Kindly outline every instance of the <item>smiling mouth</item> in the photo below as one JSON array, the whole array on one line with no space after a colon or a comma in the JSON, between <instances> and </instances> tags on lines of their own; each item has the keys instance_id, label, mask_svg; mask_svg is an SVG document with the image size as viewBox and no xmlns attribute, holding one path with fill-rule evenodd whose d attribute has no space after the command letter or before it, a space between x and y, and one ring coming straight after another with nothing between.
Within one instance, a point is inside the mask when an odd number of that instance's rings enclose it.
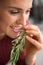
<instances>
[{"instance_id":1,"label":"smiling mouth","mask_svg":"<svg viewBox=\"0 0 43 65\"><path fill-rule=\"evenodd\" d=\"M10 26L13 30L16 34L17 33L21 31L22 27L21 25L17 26Z\"/></svg>"}]
</instances>

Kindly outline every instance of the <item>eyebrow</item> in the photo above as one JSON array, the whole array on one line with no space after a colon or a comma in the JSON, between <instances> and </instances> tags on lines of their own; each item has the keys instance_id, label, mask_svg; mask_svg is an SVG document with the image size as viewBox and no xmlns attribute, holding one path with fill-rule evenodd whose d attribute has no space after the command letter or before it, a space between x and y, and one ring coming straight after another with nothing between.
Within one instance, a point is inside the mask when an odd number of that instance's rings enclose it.
<instances>
[{"instance_id":1,"label":"eyebrow","mask_svg":"<svg viewBox=\"0 0 43 65\"><path fill-rule=\"evenodd\" d=\"M24 9L16 7L8 6L8 8L15 9L22 10ZM30 8L29 8L27 9L32 9Z\"/></svg>"},{"instance_id":2,"label":"eyebrow","mask_svg":"<svg viewBox=\"0 0 43 65\"><path fill-rule=\"evenodd\" d=\"M8 6L8 8L14 9L23 10L21 8L15 7Z\"/></svg>"}]
</instances>

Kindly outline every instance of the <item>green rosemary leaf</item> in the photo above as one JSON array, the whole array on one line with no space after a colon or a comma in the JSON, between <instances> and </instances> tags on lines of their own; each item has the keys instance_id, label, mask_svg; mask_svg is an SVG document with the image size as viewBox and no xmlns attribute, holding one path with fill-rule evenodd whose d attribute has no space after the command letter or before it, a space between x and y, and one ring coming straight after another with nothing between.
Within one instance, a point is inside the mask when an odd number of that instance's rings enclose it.
<instances>
[{"instance_id":1,"label":"green rosemary leaf","mask_svg":"<svg viewBox=\"0 0 43 65\"><path fill-rule=\"evenodd\" d=\"M21 52L25 43L25 36L23 36L23 38L21 40L19 46Z\"/></svg>"},{"instance_id":2,"label":"green rosemary leaf","mask_svg":"<svg viewBox=\"0 0 43 65\"><path fill-rule=\"evenodd\" d=\"M21 36L19 36L14 40L11 42L14 44L18 44L18 43L21 38Z\"/></svg>"},{"instance_id":3,"label":"green rosemary leaf","mask_svg":"<svg viewBox=\"0 0 43 65\"><path fill-rule=\"evenodd\" d=\"M19 53L20 51L19 50L19 46L15 48L11 56L11 60L12 64L15 64L16 65L16 61L17 62L19 57Z\"/></svg>"},{"instance_id":4,"label":"green rosemary leaf","mask_svg":"<svg viewBox=\"0 0 43 65\"><path fill-rule=\"evenodd\" d=\"M16 61L18 61L19 55L19 49L16 49L16 52L14 53L14 57L12 61L12 64L15 65L16 65Z\"/></svg>"},{"instance_id":5,"label":"green rosemary leaf","mask_svg":"<svg viewBox=\"0 0 43 65\"><path fill-rule=\"evenodd\" d=\"M17 61L18 61L20 52L23 50L23 47L25 43L25 37L26 35L24 30L22 30L22 31L18 37L17 37L12 41L13 45L10 58L10 61L12 65L16 65ZM19 43L19 44L18 45L18 43Z\"/></svg>"}]
</instances>

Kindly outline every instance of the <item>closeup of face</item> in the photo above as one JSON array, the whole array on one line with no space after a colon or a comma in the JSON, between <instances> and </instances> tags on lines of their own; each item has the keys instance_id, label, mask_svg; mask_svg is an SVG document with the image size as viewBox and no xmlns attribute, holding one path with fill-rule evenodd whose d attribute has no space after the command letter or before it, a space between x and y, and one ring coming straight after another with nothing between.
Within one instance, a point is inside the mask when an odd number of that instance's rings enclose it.
<instances>
[{"instance_id":1,"label":"closeup of face","mask_svg":"<svg viewBox=\"0 0 43 65\"><path fill-rule=\"evenodd\" d=\"M3 0L5 1L1 3L0 8L0 32L3 33L8 36L12 38L15 38L19 32L21 30L19 29L23 27L23 26L27 24L27 20L28 20L30 14L30 10L32 6L32 0Z\"/></svg>"}]
</instances>

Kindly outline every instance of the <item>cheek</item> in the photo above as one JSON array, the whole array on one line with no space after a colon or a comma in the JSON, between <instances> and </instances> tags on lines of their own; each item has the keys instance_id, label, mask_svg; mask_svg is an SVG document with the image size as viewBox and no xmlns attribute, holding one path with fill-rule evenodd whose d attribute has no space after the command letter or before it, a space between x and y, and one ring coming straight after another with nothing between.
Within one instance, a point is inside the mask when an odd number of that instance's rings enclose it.
<instances>
[{"instance_id":1,"label":"cheek","mask_svg":"<svg viewBox=\"0 0 43 65\"><path fill-rule=\"evenodd\" d=\"M5 11L6 12L2 12L0 18L2 23L6 24L7 25L11 25L13 23L14 19L9 13Z\"/></svg>"},{"instance_id":2,"label":"cheek","mask_svg":"<svg viewBox=\"0 0 43 65\"><path fill-rule=\"evenodd\" d=\"M8 21L9 20L7 15L3 12L2 13L0 17L1 19L1 23L4 25L8 25L9 24Z\"/></svg>"},{"instance_id":3,"label":"cheek","mask_svg":"<svg viewBox=\"0 0 43 65\"><path fill-rule=\"evenodd\" d=\"M1 31L3 31L3 32L7 30L7 26L8 26L6 15L5 17L3 12L0 17L0 22L1 26L0 24Z\"/></svg>"}]
</instances>

